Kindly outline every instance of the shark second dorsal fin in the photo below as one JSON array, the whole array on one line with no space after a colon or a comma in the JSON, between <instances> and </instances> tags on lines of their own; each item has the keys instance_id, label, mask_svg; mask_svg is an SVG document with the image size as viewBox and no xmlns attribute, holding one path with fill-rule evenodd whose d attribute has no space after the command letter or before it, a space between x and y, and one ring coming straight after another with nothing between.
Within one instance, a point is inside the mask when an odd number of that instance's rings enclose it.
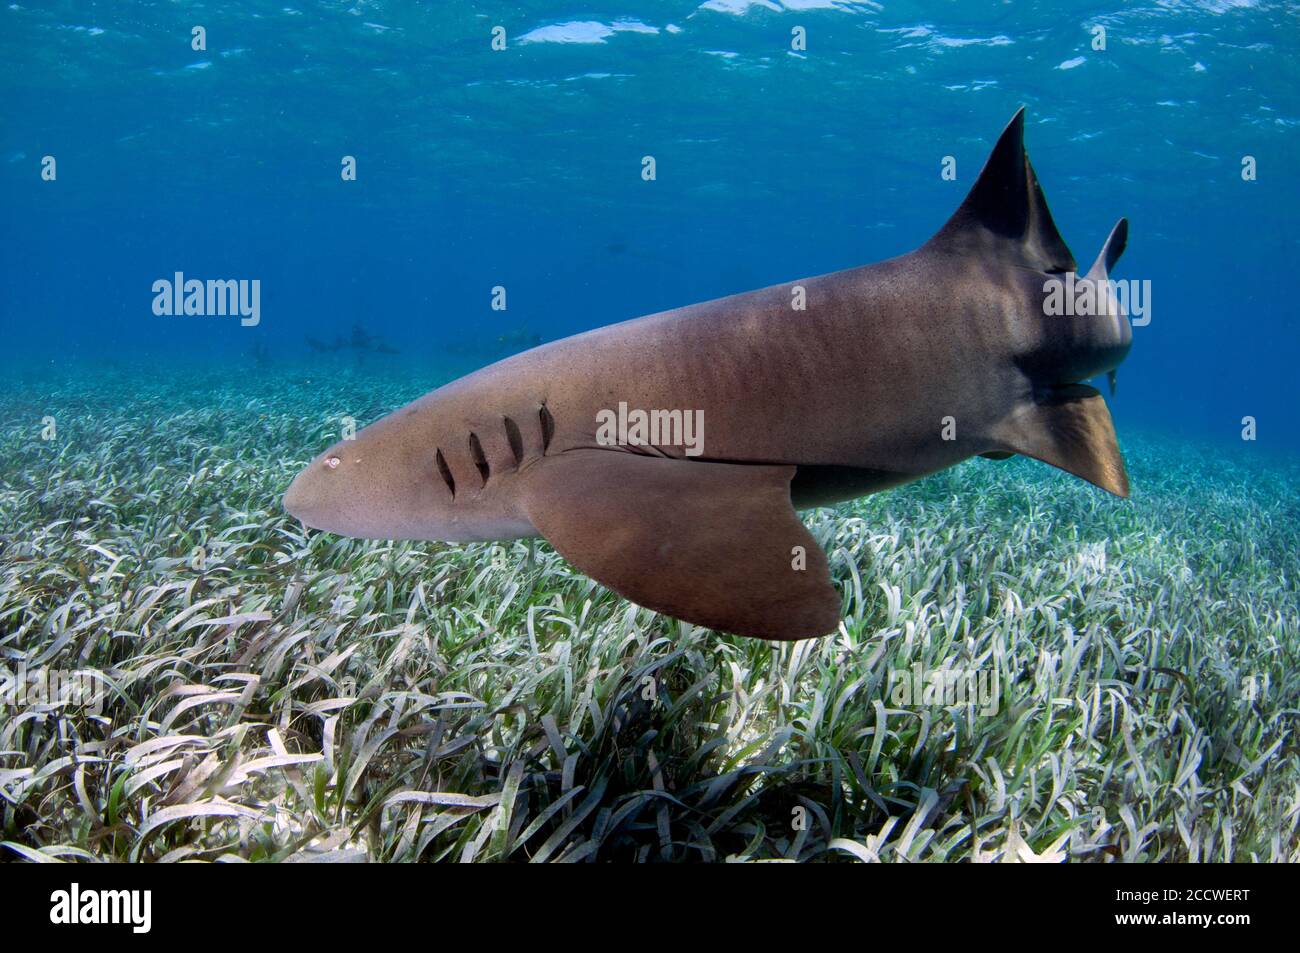
<instances>
[{"instance_id":1,"label":"shark second dorsal fin","mask_svg":"<svg viewBox=\"0 0 1300 953\"><path fill-rule=\"evenodd\" d=\"M1128 232L1128 222L1126 218L1121 218L1113 228L1097 258L1085 278L1093 280L1105 280L1126 248Z\"/></svg>"},{"instance_id":2,"label":"shark second dorsal fin","mask_svg":"<svg viewBox=\"0 0 1300 953\"><path fill-rule=\"evenodd\" d=\"M1022 107L1015 115L999 137L977 180L960 207L937 234L924 246L926 250L997 257L1043 272L1076 272L1075 260L1056 228L1034 171L1023 146L1024 111Z\"/></svg>"}]
</instances>

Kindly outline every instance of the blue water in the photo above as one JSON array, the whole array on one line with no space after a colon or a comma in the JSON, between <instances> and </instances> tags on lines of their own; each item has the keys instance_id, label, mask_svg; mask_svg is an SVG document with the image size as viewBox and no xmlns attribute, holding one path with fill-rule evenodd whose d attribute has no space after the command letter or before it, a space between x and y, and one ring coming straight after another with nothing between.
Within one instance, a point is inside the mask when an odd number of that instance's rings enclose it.
<instances>
[{"instance_id":1,"label":"blue water","mask_svg":"<svg viewBox=\"0 0 1300 953\"><path fill-rule=\"evenodd\" d=\"M1300 144L1300 17L1295 6L1246 0L1137 3L842 3L829 0L519 4L372 2L125 2L11 3L0 9L0 368L5 376L88 373L101 362L161 369L213 362L238 374L262 373L247 357L256 344L273 367L318 361L304 338L332 339L359 323L403 353L368 358L367 371L443 379L446 366L474 366L517 348L632 316L902 254L927 239L960 202L998 133L1019 106L1027 106L1026 143L1062 235L1085 266L1120 215L1131 219L1130 244L1115 276L1152 280L1152 324L1138 329L1112 405L1118 425L1239 441L1242 416L1259 419L1259 448L1287 449L1300 437L1294 370L1300 359L1293 281ZM157 317L151 283L179 271L190 277L260 279L261 323L250 329L232 317ZM341 180L342 156L357 157L357 181ZM191 50L192 26L205 26L207 50ZM495 285L507 287L507 311L490 308ZM793 28L807 30L807 52L790 50ZM957 181L940 177L943 156L957 159ZM656 157L657 180L641 179L644 155ZM1258 179L1242 181L1242 158L1255 157ZM41 180L44 156L56 158L57 180ZM490 48L495 25L506 28L507 49ZM1106 27L1106 50L1092 49L1094 25Z\"/></svg>"}]
</instances>

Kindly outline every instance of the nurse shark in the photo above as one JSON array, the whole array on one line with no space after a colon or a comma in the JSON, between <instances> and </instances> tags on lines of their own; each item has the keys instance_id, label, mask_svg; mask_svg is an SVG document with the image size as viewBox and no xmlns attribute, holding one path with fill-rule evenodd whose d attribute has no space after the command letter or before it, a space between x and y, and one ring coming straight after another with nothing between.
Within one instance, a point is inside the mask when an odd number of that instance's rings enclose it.
<instances>
[{"instance_id":1,"label":"nurse shark","mask_svg":"<svg viewBox=\"0 0 1300 953\"><path fill-rule=\"evenodd\" d=\"M286 510L309 527L354 537L462 541L543 537L575 567L633 602L688 622L744 636L783 641L828 634L839 627L842 606L825 555L796 512L904 484L976 456L1024 455L1063 469L1123 498L1128 494L1127 476L1106 402L1085 380L1113 372L1130 348L1132 328L1107 276L1126 244L1127 222L1120 219L1091 269L1083 276L1055 226L1023 144L1023 108L1004 129L971 191L947 223L919 249L880 263L795 281L618 323L533 348L438 388L326 450L297 476L283 497ZM1093 293L1093 313L1048 314L1048 287L1067 278ZM689 444L681 439L683 421L698 425Z\"/></svg>"}]
</instances>

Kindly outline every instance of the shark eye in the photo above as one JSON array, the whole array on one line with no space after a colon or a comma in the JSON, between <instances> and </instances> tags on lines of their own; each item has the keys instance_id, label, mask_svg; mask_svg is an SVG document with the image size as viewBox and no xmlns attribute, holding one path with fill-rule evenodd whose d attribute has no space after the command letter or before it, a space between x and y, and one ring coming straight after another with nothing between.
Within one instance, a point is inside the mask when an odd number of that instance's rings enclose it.
<instances>
[{"instance_id":1,"label":"shark eye","mask_svg":"<svg viewBox=\"0 0 1300 953\"><path fill-rule=\"evenodd\" d=\"M327 467L331 469L334 469L338 467L340 463L340 459L337 457L329 457L324 462Z\"/></svg>"}]
</instances>

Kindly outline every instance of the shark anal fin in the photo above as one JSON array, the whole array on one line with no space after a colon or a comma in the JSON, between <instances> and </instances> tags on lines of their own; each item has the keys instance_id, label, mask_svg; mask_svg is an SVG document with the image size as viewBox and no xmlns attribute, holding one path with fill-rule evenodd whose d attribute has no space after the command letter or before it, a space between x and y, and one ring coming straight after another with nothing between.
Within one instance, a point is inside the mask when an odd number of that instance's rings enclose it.
<instances>
[{"instance_id":1,"label":"shark anal fin","mask_svg":"<svg viewBox=\"0 0 1300 953\"><path fill-rule=\"evenodd\" d=\"M994 437L1007 449L1039 460L1066 471L1122 498L1129 496L1129 482L1110 415L1104 400L1096 389L1083 385L1068 385L1040 394L1035 402L1022 405L994 429Z\"/></svg>"},{"instance_id":2,"label":"shark anal fin","mask_svg":"<svg viewBox=\"0 0 1300 953\"><path fill-rule=\"evenodd\" d=\"M839 627L840 599L830 577L826 556L792 508L790 490L793 466L738 465L652 457L615 450L578 449L548 457L528 472L524 507L537 530L574 566L635 603L686 621L730 633L772 640L792 640L823 635Z\"/></svg>"}]
</instances>

